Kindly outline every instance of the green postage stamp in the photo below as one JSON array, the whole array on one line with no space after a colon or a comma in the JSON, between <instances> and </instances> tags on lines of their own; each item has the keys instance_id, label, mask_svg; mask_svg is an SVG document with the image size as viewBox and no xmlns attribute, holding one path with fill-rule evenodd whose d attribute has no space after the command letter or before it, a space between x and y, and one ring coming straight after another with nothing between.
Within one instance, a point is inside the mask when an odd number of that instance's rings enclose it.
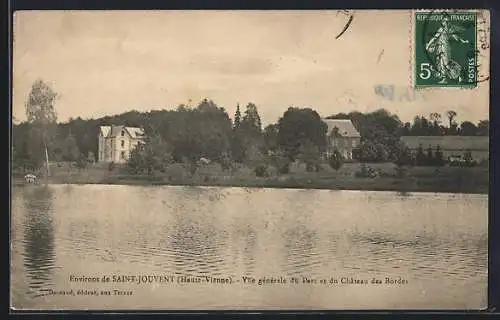
<instances>
[{"instance_id":1,"label":"green postage stamp","mask_svg":"<svg viewBox=\"0 0 500 320\"><path fill-rule=\"evenodd\" d=\"M471 11L456 12L436 11L429 12L415 12L415 32L414 73L414 87L476 87L478 78L476 40L477 12Z\"/></svg>"}]
</instances>

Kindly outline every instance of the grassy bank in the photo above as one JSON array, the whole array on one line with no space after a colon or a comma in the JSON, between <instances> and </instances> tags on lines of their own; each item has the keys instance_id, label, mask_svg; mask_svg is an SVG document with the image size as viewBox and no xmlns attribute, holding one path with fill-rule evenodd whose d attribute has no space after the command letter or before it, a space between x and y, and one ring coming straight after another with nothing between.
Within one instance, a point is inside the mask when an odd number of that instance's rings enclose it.
<instances>
[{"instance_id":1,"label":"grassy bank","mask_svg":"<svg viewBox=\"0 0 500 320\"><path fill-rule=\"evenodd\" d=\"M488 168L482 167L465 168L453 167L409 167L405 169L403 174L399 173L394 165L389 163L367 165L380 173L375 177L361 177L355 174L361 170L360 163L347 163L338 171L325 169L320 172L293 172L288 174L265 177L257 177L253 171L247 168L241 168L231 171L224 171L216 166L201 168L192 176L182 165L174 165L164 173L156 173L152 175L127 173L123 168L118 167L110 172L106 166L97 164L81 170L73 168L69 170L65 167L53 167L48 182L58 184L112 184L135 185L183 185L241 187L294 188L327 189L338 190L362 190L385 191L416 192L478 193L487 195L489 187L489 173ZM23 184L22 175L17 175L14 180L14 184Z\"/></svg>"}]
</instances>

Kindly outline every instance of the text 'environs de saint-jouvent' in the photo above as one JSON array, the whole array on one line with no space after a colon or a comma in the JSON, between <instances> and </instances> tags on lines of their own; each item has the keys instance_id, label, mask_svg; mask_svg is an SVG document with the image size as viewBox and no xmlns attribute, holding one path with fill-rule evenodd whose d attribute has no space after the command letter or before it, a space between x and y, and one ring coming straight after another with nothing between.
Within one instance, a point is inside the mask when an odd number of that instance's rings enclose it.
<instances>
[{"instance_id":1,"label":"text 'environs de saint-jouvent'","mask_svg":"<svg viewBox=\"0 0 500 320\"><path fill-rule=\"evenodd\" d=\"M315 285L317 284L330 285L408 285L408 280L400 276L368 277L340 276L313 277L301 276L264 276L260 277L246 276L235 277L231 276L211 276L205 275L201 276L185 275L166 275L160 274L158 275L114 275L84 276L70 275L69 282L80 283L94 283L133 284L178 284L182 285L197 284L233 285L233 284L256 285L284 285L288 284L297 285L301 284L308 285Z\"/></svg>"}]
</instances>

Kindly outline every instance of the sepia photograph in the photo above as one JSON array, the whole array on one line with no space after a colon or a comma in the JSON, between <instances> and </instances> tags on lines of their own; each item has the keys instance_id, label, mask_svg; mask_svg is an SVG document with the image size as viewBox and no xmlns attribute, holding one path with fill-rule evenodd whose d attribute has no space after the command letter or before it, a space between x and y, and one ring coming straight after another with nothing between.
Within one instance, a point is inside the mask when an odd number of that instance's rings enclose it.
<instances>
[{"instance_id":1,"label":"sepia photograph","mask_svg":"<svg viewBox=\"0 0 500 320\"><path fill-rule=\"evenodd\" d=\"M271 10L85 11L16 11L12 20L10 305L12 310L261 310L486 309L488 292L488 209L490 132L489 113L490 14L488 10L334 10L300 11Z\"/></svg>"}]
</instances>

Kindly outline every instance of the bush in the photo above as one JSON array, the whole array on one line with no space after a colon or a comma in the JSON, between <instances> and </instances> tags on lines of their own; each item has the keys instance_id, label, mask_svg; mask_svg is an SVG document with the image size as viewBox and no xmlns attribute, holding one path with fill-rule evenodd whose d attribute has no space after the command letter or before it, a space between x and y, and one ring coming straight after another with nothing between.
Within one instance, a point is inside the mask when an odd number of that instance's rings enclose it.
<instances>
[{"instance_id":1,"label":"bush","mask_svg":"<svg viewBox=\"0 0 500 320\"><path fill-rule=\"evenodd\" d=\"M361 178L375 178L377 175L377 171L363 163L361 166L361 169L355 173L355 176Z\"/></svg>"},{"instance_id":2,"label":"bush","mask_svg":"<svg viewBox=\"0 0 500 320\"><path fill-rule=\"evenodd\" d=\"M189 171L190 170L184 166L186 165L179 163L175 163L168 165L166 168L165 173L168 177L169 181L182 181L189 177L190 176Z\"/></svg>"},{"instance_id":3,"label":"bush","mask_svg":"<svg viewBox=\"0 0 500 320\"><path fill-rule=\"evenodd\" d=\"M267 177L268 175L268 174L267 170L265 166L262 165L255 168L254 171L257 177Z\"/></svg>"},{"instance_id":4,"label":"bush","mask_svg":"<svg viewBox=\"0 0 500 320\"><path fill-rule=\"evenodd\" d=\"M115 168L115 164L116 163L113 162L109 163L108 167L108 171L110 171L110 172L114 170Z\"/></svg>"},{"instance_id":5,"label":"bush","mask_svg":"<svg viewBox=\"0 0 500 320\"><path fill-rule=\"evenodd\" d=\"M331 168L332 168L336 171L338 171L341 167L343 165L344 159L340 152L338 150L334 150L334 151L328 158L328 162Z\"/></svg>"},{"instance_id":6,"label":"bush","mask_svg":"<svg viewBox=\"0 0 500 320\"><path fill-rule=\"evenodd\" d=\"M87 167L88 163L88 160L82 153L80 157L76 162L76 167L79 169L85 169Z\"/></svg>"},{"instance_id":7,"label":"bush","mask_svg":"<svg viewBox=\"0 0 500 320\"><path fill-rule=\"evenodd\" d=\"M288 174L289 172L289 164L285 164L281 166L278 171L281 174Z\"/></svg>"}]
</instances>

